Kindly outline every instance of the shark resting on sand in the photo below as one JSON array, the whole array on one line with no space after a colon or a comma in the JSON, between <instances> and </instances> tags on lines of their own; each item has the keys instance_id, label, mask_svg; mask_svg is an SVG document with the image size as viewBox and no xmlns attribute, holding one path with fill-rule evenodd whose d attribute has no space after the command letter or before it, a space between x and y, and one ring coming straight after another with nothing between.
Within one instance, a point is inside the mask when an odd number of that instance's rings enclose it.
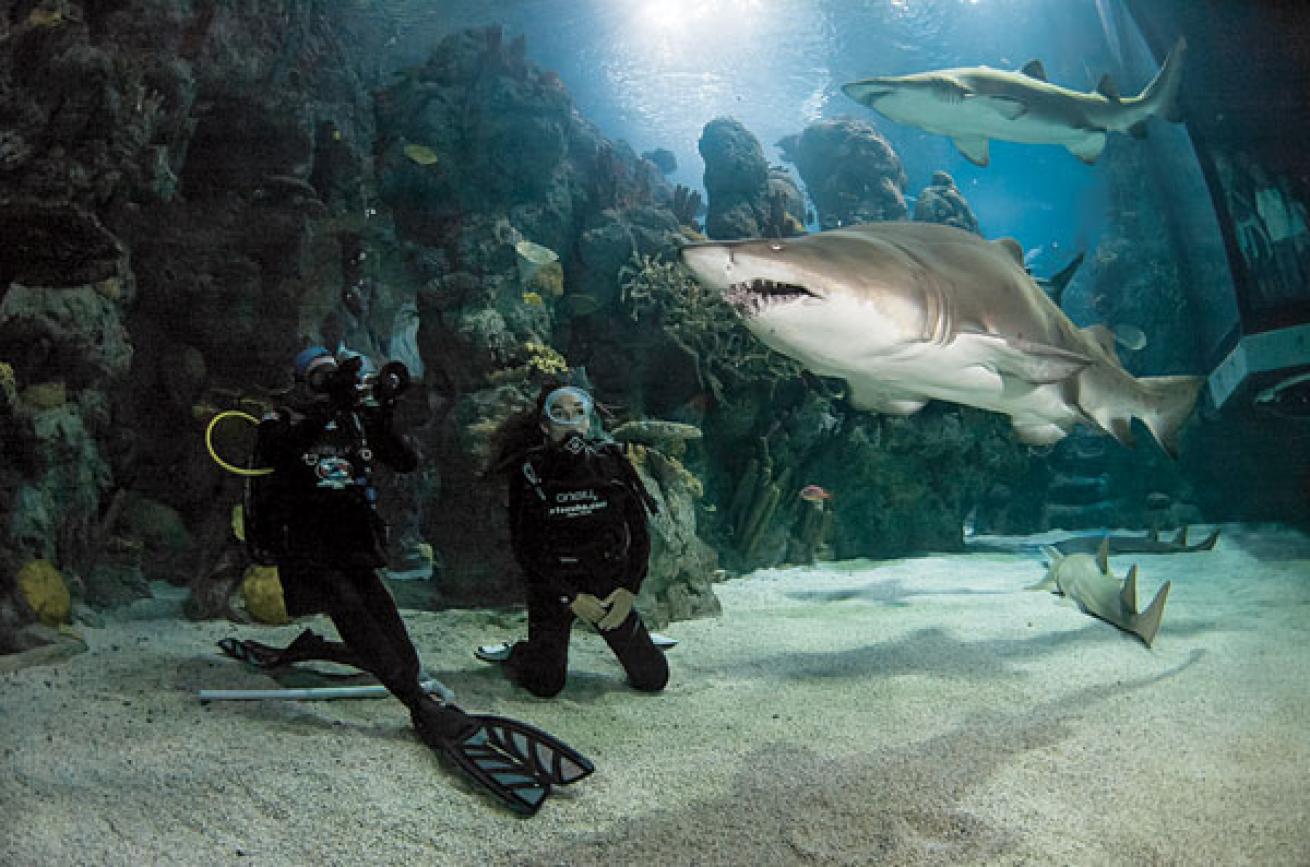
<instances>
[{"instance_id":1,"label":"shark resting on sand","mask_svg":"<svg viewBox=\"0 0 1310 867\"><path fill-rule=\"evenodd\" d=\"M1103 152L1109 131L1144 137L1146 121L1156 114L1176 123L1180 118L1177 101L1186 44L1181 38L1166 58L1158 74L1137 97L1122 97L1109 75L1103 76L1095 91L1084 94L1048 83L1041 61L1031 61L1019 71L996 70L985 66L945 69L900 76L874 77L842 85L844 94L895 121L951 137L962 154L978 166L988 165L990 139L1064 146L1085 163L1093 163Z\"/></svg>"},{"instance_id":2,"label":"shark resting on sand","mask_svg":"<svg viewBox=\"0 0 1310 867\"><path fill-rule=\"evenodd\" d=\"M1095 556L1084 554L1064 555L1050 546L1042 549L1050 561L1047 575L1042 581L1027 588L1031 590L1050 590L1071 599L1086 613L1137 636L1150 648L1158 631L1171 583L1165 582L1145 611L1137 611L1137 566L1133 565L1122 583L1108 571L1108 540L1104 540Z\"/></svg>"},{"instance_id":3,"label":"shark resting on sand","mask_svg":"<svg viewBox=\"0 0 1310 867\"><path fill-rule=\"evenodd\" d=\"M1188 544L1187 527L1182 527L1172 540L1162 540L1155 530L1144 536L1130 535L1087 535L1075 536L1055 542L1052 546L1064 555L1079 553L1091 554L1097 552L1103 543L1108 542L1110 554L1140 553L1157 554L1190 553L1213 550L1221 532L1217 528L1199 543Z\"/></svg>"},{"instance_id":4,"label":"shark resting on sand","mask_svg":"<svg viewBox=\"0 0 1310 867\"><path fill-rule=\"evenodd\" d=\"M754 334L769 347L798 361L816 375L846 379L850 403L857 409L897 415L911 415L933 398L1008 414L1021 442L1040 445L1057 442L1079 422L1132 444L1131 418L1139 418L1170 455L1176 455L1178 430L1194 406L1203 378L1190 376L1134 378L1118 363L1113 334L1102 326L1078 329L1024 270L1020 247L1010 239L989 242L969 232L940 224L889 222L858 225L790 239L695 243L682 248L680 258L702 285L721 291Z\"/></svg>"}]
</instances>

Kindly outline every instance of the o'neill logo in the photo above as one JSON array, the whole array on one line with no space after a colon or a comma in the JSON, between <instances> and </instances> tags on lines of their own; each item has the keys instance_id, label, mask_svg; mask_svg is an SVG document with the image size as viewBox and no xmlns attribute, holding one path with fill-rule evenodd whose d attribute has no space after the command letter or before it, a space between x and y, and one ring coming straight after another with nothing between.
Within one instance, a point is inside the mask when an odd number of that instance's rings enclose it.
<instances>
[{"instance_id":1,"label":"o'neill logo","mask_svg":"<svg viewBox=\"0 0 1310 867\"><path fill-rule=\"evenodd\" d=\"M603 499L592 489L575 490L556 492L553 498L555 503L549 510L549 516L571 518L587 516L594 512L608 507L608 502Z\"/></svg>"}]
</instances>

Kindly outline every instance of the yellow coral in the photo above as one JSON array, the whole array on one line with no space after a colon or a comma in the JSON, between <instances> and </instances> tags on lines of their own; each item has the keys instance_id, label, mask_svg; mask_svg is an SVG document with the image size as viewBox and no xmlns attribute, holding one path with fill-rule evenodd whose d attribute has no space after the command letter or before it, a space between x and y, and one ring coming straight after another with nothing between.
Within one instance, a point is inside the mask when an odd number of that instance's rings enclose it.
<instances>
[{"instance_id":1,"label":"yellow coral","mask_svg":"<svg viewBox=\"0 0 1310 867\"><path fill-rule=\"evenodd\" d=\"M564 357L555 349L547 345L531 341L524 344L523 348L528 353L527 366L544 374L565 373L568 369L568 364Z\"/></svg>"},{"instance_id":2,"label":"yellow coral","mask_svg":"<svg viewBox=\"0 0 1310 867\"><path fill-rule=\"evenodd\" d=\"M247 610L256 621L272 625L280 625L288 623L290 619L286 611L283 593L276 567L251 566L246 572L242 582L241 589Z\"/></svg>"},{"instance_id":3,"label":"yellow coral","mask_svg":"<svg viewBox=\"0 0 1310 867\"><path fill-rule=\"evenodd\" d=\"M20 593L44 625L53 626L68 622L71 600L69 591L63 576L53 564L43 559L28 561L19 571L17 582Z\"/></svg>"}]
</instances>

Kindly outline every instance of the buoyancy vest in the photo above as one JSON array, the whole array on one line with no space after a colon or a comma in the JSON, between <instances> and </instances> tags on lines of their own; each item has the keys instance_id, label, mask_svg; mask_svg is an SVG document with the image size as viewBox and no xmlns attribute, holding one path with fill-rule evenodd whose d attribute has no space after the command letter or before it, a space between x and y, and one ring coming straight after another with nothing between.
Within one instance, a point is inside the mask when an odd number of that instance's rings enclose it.
<instances>
[{"instance_id":1,"label":"buoyancy vest","mask_svg":"<svg viewBox=\"0 0 1310 867\"><path fill-rule=\"evenodd\" d=\"M374 508L377 496L372 481L373 456L361 418L353 412L306 414L284 407L266 415L259 425L251 458L251 466L273 466L273 474L248 478L244 501L246 544L249 555L258 563L271 565L295 550L311 553L329 543L329 547L379 548L386 530Z\"/></svg>"},{"instance_id":2,"label":"buoyancy vest","mask_svg":"<svg viewBox=\"0 0 1310 867\"><path fill-rule=\"evenodd\" d=\"M538 566L559 577L623 580L634 532L646 532L645 526L631 527L631 516L644 508L655 511L655 504L616 444L592 445L577 438L556 449L536 449L526 455L519 469L530 491L524 507L532 512L529 522L537 541Z\"/></svg>"}]
</instances>

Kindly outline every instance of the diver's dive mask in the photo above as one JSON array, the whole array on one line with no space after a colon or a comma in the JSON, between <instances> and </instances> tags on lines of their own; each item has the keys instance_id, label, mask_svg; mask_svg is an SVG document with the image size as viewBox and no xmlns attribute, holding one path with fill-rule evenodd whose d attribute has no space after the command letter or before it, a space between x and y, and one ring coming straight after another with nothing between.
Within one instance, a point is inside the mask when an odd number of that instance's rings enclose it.
<instances>
[{"instance_id":1,"label":"diver's dive mask","mask_svg":"<svg viewBox=\"0 0 1310 867\"><path fill-rule=\"evenodd\" d=\"M542 414L543 422L565 428L582 428L588 425L594 408L594 403L588 392L573 386L564 386L549 393L543 405Z\"/></svg>"}]
</instances>

